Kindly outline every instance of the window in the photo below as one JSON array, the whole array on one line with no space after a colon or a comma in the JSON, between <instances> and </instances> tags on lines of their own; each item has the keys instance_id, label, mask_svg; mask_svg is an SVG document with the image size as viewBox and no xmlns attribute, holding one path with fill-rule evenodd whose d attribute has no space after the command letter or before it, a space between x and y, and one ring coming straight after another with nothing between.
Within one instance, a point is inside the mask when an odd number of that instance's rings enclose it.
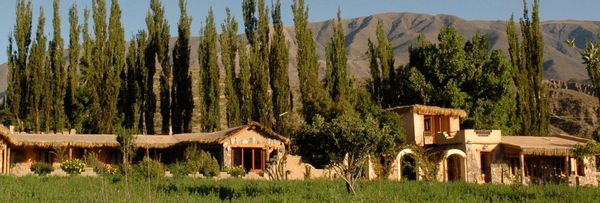
<instances>
[{"instance_id":1,"label":"window","mask_svg":"<svg viewBox=\"0 0 600 203\"><path fill-rule=\"evenodd\" d=\"M432 120L431 117L432 116L426 115L424 117L424 131L426 132L430 132L432 131L431 120Z\"/></svg>"}]
</instances>

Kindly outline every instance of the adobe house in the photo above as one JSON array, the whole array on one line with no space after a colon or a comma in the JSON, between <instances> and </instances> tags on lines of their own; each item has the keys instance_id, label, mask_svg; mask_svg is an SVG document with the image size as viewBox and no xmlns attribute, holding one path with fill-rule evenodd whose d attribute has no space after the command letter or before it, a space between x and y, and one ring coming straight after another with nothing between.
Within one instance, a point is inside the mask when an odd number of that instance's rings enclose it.
<instances>
[{"instance_id":1,"label":"adobe house","mask_svg":"<svg viewBox=\"0 0 600 203\"><path fill-rule=\"evenodd\" d=\"M139 160L144 156L149 156L164 163L172 163L183 158L183 154L187 146L195 145L201 149L210 152L218 161L221 167L240 165L249 170L261 171L266 169L266 163L272 158L279 156L285 152L285 146L290 144L289 139L281 136L257 123L250 124L231 128L213 133L198 133L167 135L136 135L134 144L139 154L133 160ZM28 168L35 162L46 162L58 167L56 151L62 149L68 158L82 158L88 153L95 153L100 161L108 165L121 163L122 157L116 135L108 134L38 134L14 132L0 125L0 174L9 174L11 166L18 165Z\"/></svg>"},{"instance_id":2,"label":"adobe house","mask_svg":"<svg viewBox=\"0 0 600 203\"><path fill-rule=\"evenodd\" d=\"M466 117L467 113L462 110L420 105L412 105L392 108L388 110L398 113L403 118L407 144L419 147L430 153L436 154L438 158L436 179L442 181L453 181L457 180L478 183L510 183L517 180L526 184L531 183L567 183L573 185L598 185L595 161L595 157L579 160L575 159L572 150L575 145L584 144L591 140L565 135L558 135L547 137L523 136L502 136L501 130L484 130L460 129L460 119ZM392 173L392 179L411 179L418 180L423 178L423 168L418 166L413 149L407 148L400 151L397 156Z\"/></svg>"}]
</instances>

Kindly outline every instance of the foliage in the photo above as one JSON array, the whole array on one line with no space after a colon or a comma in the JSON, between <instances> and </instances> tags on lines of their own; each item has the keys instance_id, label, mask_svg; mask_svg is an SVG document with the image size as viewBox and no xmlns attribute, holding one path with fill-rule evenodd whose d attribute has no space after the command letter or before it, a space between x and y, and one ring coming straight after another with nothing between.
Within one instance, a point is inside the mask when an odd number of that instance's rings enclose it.
<instances>
[{"instance_id":1,"label":"foliage","mask_svg":"<svg viewBox=\"0 0 600 203\"><path fill-rule=\"evenodd\" d=\"M269 176L271 180L287 180L288 171L285 170L287 162L287 153L286 153L281 157L274 157L267 162L266 172ZM310 178L310 172L308 172L308 178ZM306 173L305 176L306 178Z\"/></svg>"},{"instance_id":2,"label":"foliage","mask_svg":"<svg viewBox=\"0 0 600 203\"><path fill-rule=\"evenodd\" d=\"M135 173L138 177L149 178L154 178L163 177L165 172L164 166L159 161L152 159L148 157L144 157L141 161L134 166L133 169Z\"/></svg>"},{"instance_id":3,"label":"foliage","mask_svg":"<svg viewBox=\"0 0 600 203\"><path fill-rule=\"evenodd\" d=\"M200 106L203 118L201 124L203 132L212 132L220 130L220 108L219 97L220 93L219 89L219 71L217 61L217 36L213 12L211 8L206 18L205 25L201 31L203 33L199 40L198 59L200 70L199 84L201 105Z\"/></svg>"},{"instance_id":4,"label":"foliage","mask_svg":"<svg viewBox=\"0 0 600 203\"><path fill-rule=\"evenodd\" d=\"M250 81L251 74L249 61L249 57L247 53L248 48L246 44L243 39L239 39L239 63L239 71L237 83L237 90L240 108L240 115L241 123L246 123L251 120L252 110L252 102L251 79Z\"/></svg>"},{"instance_id":5,"label":"foliage","mask_svg":"<svg viewBox=\"0 0 600 203\"><path fill-rule=\"evenodd\" d=\"M514 82L517 87L517 110L518 122L521 124L519 133L522 135L528 135L547 136L549 132L549 109L546 88L542 81L544 72L543 61L543 48L544 46L543 37L540 31L539 6L539 0L533 0L533 11L530 19L528 12L527 6L525 1L523 18L520 20L521 40L519 40L512 16L507 25L507 32L509 44L509 52L513 73L513 78Z\"/></svg>"},{"instance_id":6,"label":"foliage","mask_svg":"<svg viewBox=\"0 0 600 203\"><path fill-rule=\"evenodd\" d=\"M51 164L43 162L37 162L33 164L32 164L30 169L31 169L32 172L41 176L44 176L51 173L53 170L53 168Z\"/></svg>"},{"instance_id":7,"label":"foliage","mask_svg":"<svg viewBox=\"0 0 600 203\"><path fill-rule=\"evenodd\" d=\"M225 170L229 175L236 178L243 177L246 175L246 171L243 166L230 166L232 167L227 167Z\"/></svg>"},{"instance_id":8,"label":"foliage","mask_svg":"<svg viewBox=\"0 0 600 203\"><path fill-rule=\"evenodd\" d=\"M573 147L572 151L574 155L574 157L581 160L585 158L590 158L596 155L600 154L600 145L594 141L590 141L585 144L578 144Z\"/></svg>"},{"instance_id":9,"label":"foliage","mask_svg":"<svg viewBox=\"0 0 600 203\"><path fill-rule=\"evenodd\" d=\"M68 147L62 146L58 147L54 147L52 154L54 154L58 162L62 162L68 159Z\"/></svg>"},{"instance_id":10,"label":"foliage","mask_svg":"<svg viewBox=\"0 0 600 203\"><path fill-rule=\"evenodd\" d=\"M79 174L84 171L85 166L86 166L85 162L79 159L72 159L64 161L61 165L61 169L67 173L72 175L76 175Z\"/></svg>"},{"instance_id":11,"label":"foliage","mask_svg":"<svg viewBox=\"0 0 600 203\"><path fill-rule=\"evenodd\" d=\"M418 146L410 145L406 147L412 150L413 154L409 155L415 159L416 166L419 166L419 170L422 180L433 181L437 180L437 176L439 169L439 164L442 160L444 154L440 151L438 151L434 148L425 148Z\"/></svg>"}]
</instances>

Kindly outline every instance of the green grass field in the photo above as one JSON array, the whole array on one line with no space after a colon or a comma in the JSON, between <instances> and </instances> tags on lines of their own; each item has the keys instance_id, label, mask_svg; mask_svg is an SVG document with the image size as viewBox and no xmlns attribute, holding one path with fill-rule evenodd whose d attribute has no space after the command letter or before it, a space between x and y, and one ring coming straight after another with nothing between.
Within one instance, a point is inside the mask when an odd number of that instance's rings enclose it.
<instances>
[{"instance_id":1,"label":"green grass field","mask_svg":"<svg viewBox=\"0 0 600 203\"><path fill-rule=\"evenodd\" d=\"M347 195L343 182L339 181L316 180L302 181L267 181L234 179L222 180L180 178L155 180L129 180L129 193L124 180L115 181L105 178L68 177L64 178L52 177L0 177L0 202L143 202L147 203L156 202L217 202L222 201L245 202L378 202L596 202L600 201L600 190L596 188L577 188L561 185L531 186L481 185L461 183L414 182L374 181L358 182L358 193L355 197Z\"/></svg>"}]
</instances>

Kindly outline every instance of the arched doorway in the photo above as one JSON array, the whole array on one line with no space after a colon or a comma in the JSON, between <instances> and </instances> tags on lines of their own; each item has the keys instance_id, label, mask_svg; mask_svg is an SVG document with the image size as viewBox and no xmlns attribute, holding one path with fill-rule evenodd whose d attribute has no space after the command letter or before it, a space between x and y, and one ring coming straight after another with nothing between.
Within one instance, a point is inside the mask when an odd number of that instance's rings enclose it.
<instances>
[{"instance_id":1,"label":"arched doorway","mask_svg":"<svg viewBox=\"0 0 600 203\"><path fill-rule=\"evenodd\" d=\"M465 158L466 160L466 155L463 151L456 149L451 149L446 152L444 157L445 173L445 180L448 181L460 181L465 180L466 176L466 163Z\"/></svg>"},{"instance_id":2,"label":"arched doorway","mask_svg":"<svg viewBox=\"0 0 600 203\"><path fill-rule=\"evenodd\" d=\"M414 152L410 149L405 149L401 151L400 151L398 155L396 160L398 179L399 180L405 179L406 180L417 180L418 178L418 167L416 159L414 155Z\"/></svg>"}]
</instances>

